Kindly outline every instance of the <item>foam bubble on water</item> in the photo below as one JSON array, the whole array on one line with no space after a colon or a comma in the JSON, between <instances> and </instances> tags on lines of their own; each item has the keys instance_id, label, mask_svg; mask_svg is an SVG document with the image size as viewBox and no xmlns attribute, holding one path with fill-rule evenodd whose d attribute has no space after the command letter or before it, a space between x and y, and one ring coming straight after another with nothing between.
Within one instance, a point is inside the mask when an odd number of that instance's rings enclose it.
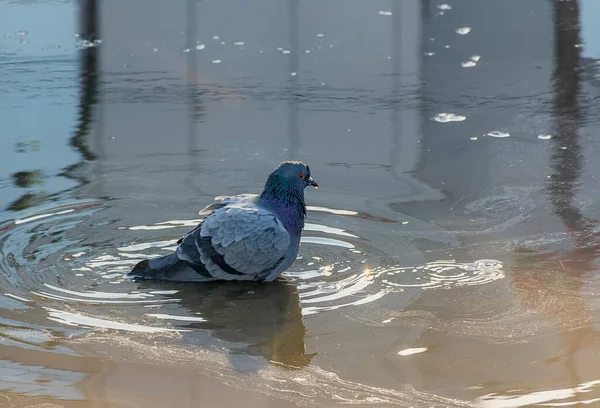
<instances>
[{"instance_id":1,"label":"foam bubble on water","mask_svg":"<svg viewBox=\"0 0 600 408\"><path fill-rule=\"evenodd\" d=\"M465 35L470 33L471 29L470 27L461 27L456 30L456 33L461 35Z\"/></svg>"},{"instance_id":2,"label":"foam bubble on water","mask_svg":"<svg viewBox=\"0 0 600 408\"><path fill-rule=\"evenodd\" d=\"M317 32L316 37L320 38L324 37L324 34L322 33L318 33Z\"/></svg>"},{"instance_id":3,"label":"foam bubble on water","mask_svg":"<svg viewBox=\"0 0 600 408\"><path fill-rule=\"evenodd\" d=\"M499 131L491 131L486 134L486 136L498 138L506 138L510 136L511 135L507 132Z\"/></svg>"},{"instance_id":4,"label":"foam bubble on water","mask_svg":"<svg viewBox=\"0 0 600 408\"><path fill-rule=\"evenodd\" d=\"M289 54L292 52L289 50L285 49L281 51L283 55L284 54Z\"/></svg>"},{"instance_id":5,"label":"foam bubble on water","mask_svg":"<svg viewBox=\"0 0 600 408\"><path fill-rule=\"evenodd\" d=\"M23 30L20 30L15 33L18 36L24 36L28 35L28 32Z\"/></svg>"},{"instance_id":6,"label":"foam bubble on water","mask_svg":"<svg viewBox=\"0 0 600 408\"><path fill-rule=\"evenodd\" d=\"M552 136L551 134L541 134L537 136L539 138L537 139L545 140L549 140L553 137Z\"/></svg>"},{"instance_id":7,"label":"foam bubble on water","mask_svg":"<svg viewBox=\"0 0 600 408\"><path fill-rule=\"evenodd\" d=\"M246 45L245 44L245 42L243 41L237 41L233 43L233 45L240 46Z\"/></svg>"},{"instance_id":8,"label":"foam bubble on water","mask_svg":"<svg viewBox=\"0 0 600 408\"><path fill-rule=\"evenodd\" d=\"M445 45L444 48L449 49L450 47L450 45Z\"/></svg>"},{"instance_id":9,"label":"foam bubble on water","mask_svg":"<svg viewBox=\"0 0 600 408\"><path fill-rule=\"evenodd\" d=\"M392 12L390 11L386 11L380 10L379 12L378 10L378 15L387 16L391 16L392 14Z\"/></svg>"},{"instance_id":10,"label":"foam bubble on water","mask_svg":"<svg viewBox=\"0 0 600 408\"><path fill-rule=\"evenodd\" d=\"M290 74L291 76L295 76L298 74L295 72L291 72Z\"/></svg>"},{"instance_id":11,"label":"foam bubble on water","mask_svg":"<svg viewBox=\"0 0 600 408\"><path fill-rule=\"evenodd\" d=\"M305 53L307 54L310 54L311 52L311 51L307 49L306 51L305 49Z\"/></svg>"},{"instance_id":12,"label":"foam bubble on water","mask_svg":"<svg viewBox=\"0 0 600 408\"><path fill-rule=\"evenodd\" d=\"M448 4L440 4L436 6L438 7L437 8L441 10L450 10L453 8Z\"/></svg>"},{"instance_id":13,"label":"foam bubble on water","mask_svg":"<svg viewBox=\"0 0 600 408\"><path fill-rule=\"evenodd\" d=\"M183 50L184 53L188 53L192 50L190 48L186 48L184 49Z\"/></svg>"},{"instance_id":14,"label":"foam bubble on water","mask_svg":"<svg viewBox=\"0 0 600 408\"><path fill-rule=\"evenodd\" d=\"M478 62L481 58L481 56L479 55L472 55L470 59L475 62Z\"/></svg>"},{"instance_id":15,"label":"foam bubble on water","mask_svg":"<svg viewBox=\"0 0 600 408\"><path fill-rule=\"evenodd\" d=\"M211 62L214 64L220 64L222 61L223 60L217 59L216 59Z\"/></svg>"},{"instance_id":16,"label":"foam bubble on water","mask_svg":"<svg viewBox=\"0 0 600 408\"><path fill-rule=\"evenodd\" d=\"M427 56L434 56L435 54L435 52L425 52L424 55Z\"/></svg>"},{"instance_id":17,"label":"foam bubble on water","mask_svg":"<svg viewBox=\"0 0 600 408\"><path fill-rule=\"evenodd\" d=\"M195 46L196 50L202 50L206 48L206 45L202 44L199 44Z\"/></svg>"},{"instance_id":18,"label":"foam bubble on water","mask_svg":"<svg viewBox=\"0 0 600 408\"><path fill-rule=\"evenodd\" d=\"M430 120L431 120L442 123L455 122L460 122L466 120L466 116L458 115L457 115L453 113L440 113L430 118Z\"/></svg>"},{"instance_id":19,"label":"foam bubble on water","mask_svg":"<svg viewBox=\"0 0 600 408\"><path fill-rule=\"evenodd\" d=\"M211 39L215 40L219 40L220 37L216 35L211 37L213 38Z\"/></svg>"},{"instance_id":20,"label":"foam bubble on water","mask_svg":"<svg viewBox=\"0 0 600 408\"><path fill-rule=\"evenodd\" d=\"M160 50L157 48L153 48L153 52L157 52Z\"/></svg>"},{"instance_id":21,"label":"foam bubble on water","mask_svg":"<svg viewBox=\"0 0 600 408\"><path fill-rule=\"evenodd\" d=\"M472 141L478 140L478 137L476 136L472 137L470 137L470 140L474 140Z\"/></svg>"},{"instance_id":22,"label":"foam bubble on water","mask_svg":"<svg viewBox=\"0 0 600 408\"><path fill-rule=\"evenodd\" d=\"M461 63L461 66L464 68L475 67L477 65L476 62L472 61L465 61Z\"/></svg>"},{"instance_id":23,"label":"foam bubble on water","mask_svg":"<svg viewBox=\"0 0 600 408\"><path fill-rule=\"evenodd\" d=\"M428 348L426 347L419 347L417 348L410 348L402 350L397 353L400 356L408 356L410 355L422 353L428 350Z\"/></svg>"}]
</instances>

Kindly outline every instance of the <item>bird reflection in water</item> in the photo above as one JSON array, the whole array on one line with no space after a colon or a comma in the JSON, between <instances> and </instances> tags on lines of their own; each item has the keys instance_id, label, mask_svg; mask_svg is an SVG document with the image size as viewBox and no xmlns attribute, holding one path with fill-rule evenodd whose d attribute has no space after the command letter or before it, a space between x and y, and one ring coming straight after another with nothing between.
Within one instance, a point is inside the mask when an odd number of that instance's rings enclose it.
<instances>
[{"instance_id":1,"label":"bird reflection in water","mask_svg":"<svg viewBox=\"0 0 600 408\"><path fill-rule=\"evenodd\" d=\"M183 334L183 342L204 346L202 336L195 336L199 331L208 331L213 338L232 344L230 351L230 360L234 367L241 368L239 359L243 356L260 356L272 364L291 369L298 369L308 366L315 355L306 353L305 339L306 329L303 320L299 294L295 285L279 280L268 284L254 283L225 282L194 284L173 284L165 282L142 282L139 289L154 290L176 289L177 293L170 296L179 299L178 305L189 310L189 316L198 316L207 321L178 322L178 328L192 330Z\"/></svg>"}]
</instances>

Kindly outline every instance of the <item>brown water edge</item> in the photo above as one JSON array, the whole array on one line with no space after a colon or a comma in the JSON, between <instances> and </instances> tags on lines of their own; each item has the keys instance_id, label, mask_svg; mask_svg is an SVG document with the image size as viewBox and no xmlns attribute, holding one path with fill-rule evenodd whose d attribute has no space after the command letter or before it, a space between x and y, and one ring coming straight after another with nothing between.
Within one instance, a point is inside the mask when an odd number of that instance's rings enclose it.
<instances>
[{"instance_id":1,"label":"brown water edge","mask_svg":"<svg viewBox=\"0 0 600 408\"><path fill-rule=\"evenodd\" d=\"M244 373L232 368L227 356L222 353L195 347L169 345L178 334L142 334L138 337L132 337L128 332L125 336L118 332L89 333L73 341L72 347L79 351L88 351L99 357L85 358L85 364L89 364L90 376L80 384L88 401L128 401L144 407L181 406L232 406L277 407L308 406L317 407L343 406L350 405L358 407L364 406L393 407L425 406L432 407L461 407L474 406L469 403L420 392L408 385L396 390L377 387L346 380L334 372L313 365L300 370L288 369L267 365L260 372Z\"/></svg>"}]
</instances>

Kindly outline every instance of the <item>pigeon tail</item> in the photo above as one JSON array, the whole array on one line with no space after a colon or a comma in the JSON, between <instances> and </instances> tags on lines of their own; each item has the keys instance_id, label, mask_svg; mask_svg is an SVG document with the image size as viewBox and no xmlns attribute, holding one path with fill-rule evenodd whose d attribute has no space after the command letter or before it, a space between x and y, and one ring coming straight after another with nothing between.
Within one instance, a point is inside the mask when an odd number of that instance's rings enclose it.
<instances>
[{"instance_id":1,"label":"pigeon tail","mask_svg":"<svg viewBox=\"0 0 600 408\"><path fill-rule=\"evenodd\" d=\"M153 259L140 261L131 271L124 275L124 278L153 279L172 281L202 281L200 282L214 281L214 278L204 271L199 271L186 262L178 258L177 253L167 255Z\"/></svg>"}]
</instances>

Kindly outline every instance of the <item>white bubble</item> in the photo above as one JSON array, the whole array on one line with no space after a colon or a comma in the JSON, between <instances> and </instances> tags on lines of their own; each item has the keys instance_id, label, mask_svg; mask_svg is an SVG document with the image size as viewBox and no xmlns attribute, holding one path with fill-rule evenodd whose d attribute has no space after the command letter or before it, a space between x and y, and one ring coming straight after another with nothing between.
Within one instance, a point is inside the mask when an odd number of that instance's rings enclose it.
<instances>
[{"instance_id":1,"label":"white bubble","mask_svg":"<svg viewBox=\"0 0 600 408\"><path fill-rule=\"evenodd\" d=\"M309 50L305 50L306 55L307 54L310 54L312 52Z\"/></svg>"},{"instance_id":2,"label":"white bubble","mask_svg":"<svg viewBox=\"0 0 600 408\"><path fill-rule=\"evenodd\" d=\"M422 353L428 350L428 348L426 347L421 347L417 348L410 348L403 350L399 351L397 354L401 356L407 356L415 354Z\"/></svg>"},{"instance_id":3,"label":"white bubble","mask_svg":"<svg viewBox=\"0 0 600 408\"><path fill-rule=\"evenodd\" d=\"M472 141L478 140L478 137L476 136L472 137L470 137L470 140L474 140Z\"/></svg>"},{"instance_id":4,"label":"white bubble","mask_svg":"<svg viewBox=\"0 0 600 408\"><path fill-rule=\"evenodd\" d=\"M236 41L238 42L234 42L233 45L240 46L246 45L245 44L245 42L243 41Z\"/></svg>"},{"instance_id":5,"label":"white bubble","mask_svg":"<svg viewBox=\"0 0 600 408\"><path fill-rule=\"evenodd\" d=\"M548 140L552 138L552 135L550 134L541 134L537 136L539 140L540 139L543 140Z\"/></svg>"},{"instance_id":6,"label":"white bubble","mask_svg":"<svg viewBox=\"0 0 600 408\"><path fill-rule=\"evenodd\" d=\"M217 59L216 59L211 62L214 64L220 64L222 61L223 60Z\"/></svg>"},{"instance_id":7,"label":"white bubble","mask_svg":"<svg viewBox=\"0 0 600 408\"><path fill-rule=\"evenodd\" d=\"M14 33L18 36L24 36L28 35L28 32L23 30L21 30Z\"/></svg>"},{"instance_id":8,"label":"white bubble","mask_svg":"<svg viewBox=\"0 0 600 408\"><path fill-rule=\"evenodd\" d=\"M387 16L391 16L392 14L392 12L390 11L378 11L378 15Z\"/></svg>"},{"instance_id":9,"label":"white bubble","mask_svg":"<svg viewBox=\"0 0 600 408\"><path fill-rule=\"evenodd\" d=\"M434 56L435 54L435 52L425 52L424 55L427 56Z\"/></svg>"},{"instance_id":10,"label":"white bubble","mask_svg":"<svg viewBox=\"0 0 600 408\"><path fill-rule=\"evenodd\" d=\"M157 48L153 48L153 52L157 52L160 50Z\"/></svg>"},{"instance_id":11,"label":"white bubble","mask_svg":"<svg viewBox=\"0 0 600 408\"><path fill-rule=\"evenodd\" d=\"M470 59L475 62L478 62L481 58L481 56L479 55L472 55Z\"/></svg>"},{"instance_id":12,"label":"white bubble","mask_svg":"<svg viewBox=\"0 0 600 408\"><path fill-rule=\"evenodd\" d=\"M317 37L321 38L325 36L324 35L323 33L317 33L316 36Z\"/></svg>"},{"instance_id":13,"label":"white bubble","mask_svg":"<svg viewBox=\"0 0 600 408\"><path fill-rule=\"evenodd\" d=\"M291 52L292 51L286 49L281 51L283 55L284 54L290 54Z\"/></svg>"},{"instance_id":14,"label":"white bubble","mask_svg":"<svg viewBox=\"0 0 600 408\"><path fill-rule=\"evenodd\" d=\"M476 66L476 63L473 61L465 61L461 63L461 66L465 68L474 67Z\"/></svg>"},{"instance_id":15,"label":"white bubble","mask_svg":"<svg viewBox=\"0 0 600 408\"><path fill-rule=\"evenodd\" d=\"M453 113L440 113L430 118L431 120L442 123L454 122L458 122L466 120L466 116L458 115L457 115Z\"/></svg>"},{"instance_id":16,"label":"white bubble","mask_svg":"<svg viewBox=\"0 0 600 408\"><path fill-rule=\"evenodd\" d=\"M488 136L498 138L505 138L510 136L511 135L507 132L497 131L492 131L485 134Z\"/></svg>"},{"instance_id":17,"label":"white bubble","mask_svg":"<svg viewBox=\"0 0 600 408\"><path fill-rule=\"evenodd\" d=\"M195 46L196 50L202 50L206 48L207 47L203 44L199 44Z\"/></svg>"},{"instance_id":18,"label":"white bubble","mask_svg":"<svg viewBox=\"0 0 600 408\"><path fill-rule=\"evenodd\" d=\"M219 36L213 36L212 39L215 40L219 40Z\"/></svg>"},{"instance_id":19,"label":"white bubble","mask_svg":"<svg viewBox=\"0 0 600 408\"><path fill-rule=\"evenodd\" d=\"M445 45L444 48L449 49L450 47L450 45Z\"/></svg>"},{"instance_id":20,"label":"white bubble","mask_svg":"<svg viewBox=\"0 0 600 408\"><path fill-rule=\"evenodd\" d=\"M184 53L188 53L192 50L190 48L186 48L184 49L183 50Z\"/></svg>"},{"instance_id":21,"label":"white bubble","mask_svg":"<svg viewBox=\"0 0 600 408\"><path fill-rule=\"evenodd\" d=\"M295 76L298 74L295 72L291 72L290 74L291 76Z\"/></svg>"},{"instance_id":22,"label":"white bubble","mask_svg":"<svg viewBox=\"0 0 600 408\"><path fill-rule=\"evenodd\" d=\"M446 4L439 4L441 5L437 5L437 8L441 10L450 10L453 8L450 5Z\"/></svg>"},{"instance_id":23,"label":"white bubble","mask_svg":"<svg viewBox=\"0 0 600 408\"><path fill-rule=\"evenodd\" d=\"M461 27L456 30L456 33L461 35L465 35L470 33L471 29L470 27Z\"/></svg>"}]
</instances>

